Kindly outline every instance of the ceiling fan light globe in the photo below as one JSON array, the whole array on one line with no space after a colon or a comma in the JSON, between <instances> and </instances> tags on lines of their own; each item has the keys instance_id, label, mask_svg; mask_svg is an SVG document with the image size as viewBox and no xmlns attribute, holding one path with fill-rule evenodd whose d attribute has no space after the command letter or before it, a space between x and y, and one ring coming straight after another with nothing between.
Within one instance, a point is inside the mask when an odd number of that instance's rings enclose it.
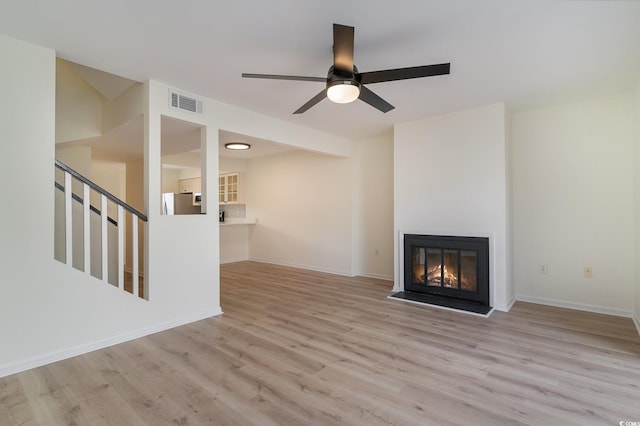
<instances>
[{"instance_id":1,"label":"ceiling fan light globe","mask_svg":"<svg viewBox=\"0 0 640 426\"><path fill-rule=\"evenodd\" d=\"M327 88L327 96L332 102L337 103L349 103L354 101L359 98L360 92L360 86L350 81L346 81L344 82L336 82Z\"/></svg>"}]
</instances>

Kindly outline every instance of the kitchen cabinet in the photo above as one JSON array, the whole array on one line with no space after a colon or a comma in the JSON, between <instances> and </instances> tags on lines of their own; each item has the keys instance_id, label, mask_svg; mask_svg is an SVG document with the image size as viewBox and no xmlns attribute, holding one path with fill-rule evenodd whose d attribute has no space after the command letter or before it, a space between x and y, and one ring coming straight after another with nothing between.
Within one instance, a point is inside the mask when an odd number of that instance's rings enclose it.
<instances>
[{"instance_id":1,"label":"kitchen cabinet","mask_svg":"<svg viewBox=\"0 0 640 426\"><path fill-rule=\"evenodd\" d=\"M196 178L182 179L178 181L179 189L179 193L201 193L201 178Z\"/></svg>"},{"instance_id":2,"label":"kitchen cabinet","mask_svg":"<svg viewBox=\"0 0 640 426\"><path fill-rule=\"evenodd\" d=\"M219 204L242 204L244 201L241 184L242 184L242 173L231 173L227 174L219 175Z\"/></svg>"}]
</instances>

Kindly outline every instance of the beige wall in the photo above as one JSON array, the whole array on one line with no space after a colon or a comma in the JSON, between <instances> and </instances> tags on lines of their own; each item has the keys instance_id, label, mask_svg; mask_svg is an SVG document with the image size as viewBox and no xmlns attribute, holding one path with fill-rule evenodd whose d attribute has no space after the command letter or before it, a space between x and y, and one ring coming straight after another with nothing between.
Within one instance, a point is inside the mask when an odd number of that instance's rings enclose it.
<instances>
[{"instance_id":1,"label":"beige wall","mask_svg":"<svg viewBox=\"0 0 640 426\"><path fill-rule=\"evenodd\" d=\"M634 201L633 98L630 93L614 96L513 114L514 268L517 295L521 299L625 315L629 316L632 309L635 258L634 235L635 224ZM584 278L584 267L592 267L593 278ZM539 266L548 265L548 273L539 273Z\"/></svg>"},{"instance_id":2,"label":"beige wall","mask_svg":"<svg viewBox=\"0 0 640 426\"><path fill-rule=\"evenodd\" d=\"M65 61L57 60L56 75L56 93L64 93L64 96L56 96L56 122L55 137L56 143L74 141L98 136L102 134L102 96L77 74Z\"/></svg>"},{"instance_id":3,"label":"beige wall","mask_svg":"<svg viewBox=\"0 0 640 426\"><path fill-rule=\"evenodd\" d=\"M144 113L144 93L143 84L135 83L129 88L112 101L102 97L102 133L105 134L111 130L139 116Z\"/></svg>"},{"instance_id":4,"label":"beige wall","mask_svg":"<svg viewBox=\"0 0 640 426\"><path fill-rule=\"evenodd\" d=\"M252 234L250 244L250 255L252 259L348 275L352 274L351 238L352 234L352 159L324 155L303 151L295 151L250 160L247 173L247 216L258 218L258 224Z\"/></svg>"},{"instance_id":5,"label":"beige wall","mask_svg":"<svg viewBox=\"0 0 640 426\"><path fill-rule=\"evenodd\" d=\"M91 157L92 155L91 148L86 146L73 146L67 147L57 146L55 150L55 155L57 159L82 175L90 178L92 175L92 162Z\"/></svg>"},{"instance_id":6,"label":"beige wall","mask_svg":"<svg viewBox=\"0 0 640 426\"><path fill-rule=\"evenodd\" d=\"M374 138L358 141L355 152L353 166L354 189L353 226L354 274L393 280L393 254L394 250L393 239L393 204L394 200L393 185L394 180L393 147L393 132Z\"/></svg>"},{"instance_id":7,"label":"beige wall","mask_svg":"<svg viewBox=\"0 0 640 426\"><path fill-rule=\"evenodd\" d=\"M162 167L162 193L176 193L180 192L178 182L180 178L180 169Z\"/></svg>"}]
</instances>

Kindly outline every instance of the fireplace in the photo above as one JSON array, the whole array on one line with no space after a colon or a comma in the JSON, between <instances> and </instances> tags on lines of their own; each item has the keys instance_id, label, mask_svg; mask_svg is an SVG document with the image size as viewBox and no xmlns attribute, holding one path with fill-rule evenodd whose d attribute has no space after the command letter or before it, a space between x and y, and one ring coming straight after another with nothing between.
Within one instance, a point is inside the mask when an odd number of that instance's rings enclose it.
<instances>
[{"instance_id":1,"label":"fireplace","mask_svg":"<svg viewBox=\"0 0 640 426\"><path fill-rule=\"evenodd\" d=\"M482 237L449 236L404 234L404 291L401 296L402 298L485 314L490 311L489 294L489 239Z\"/></svg>"}]
</instances>

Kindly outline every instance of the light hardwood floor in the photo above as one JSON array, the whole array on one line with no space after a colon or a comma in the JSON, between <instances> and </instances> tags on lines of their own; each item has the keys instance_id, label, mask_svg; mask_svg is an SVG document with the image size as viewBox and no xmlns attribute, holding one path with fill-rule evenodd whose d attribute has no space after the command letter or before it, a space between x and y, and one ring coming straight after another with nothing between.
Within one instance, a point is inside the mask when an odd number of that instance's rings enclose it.
<instances>
[{"instance_id":1,"label":"light hardwood floor","mask_svg":"<svg viewBox=\"0 0 640 426\"><path fill-rule=\"evenodd\" d=\"M391 287L389 282L365 278L350 278L253 262L241 262L221 267L223 315L1 379L0 380L0 425L29 424L198 425L202 424L313 425L336 424L361 425L517 425L617 425L622 421L640 421L640 339L630 319L589 313L518 302L509 313L494 312L489 319L386 299Z\"/></svg>"}]
</instances>

